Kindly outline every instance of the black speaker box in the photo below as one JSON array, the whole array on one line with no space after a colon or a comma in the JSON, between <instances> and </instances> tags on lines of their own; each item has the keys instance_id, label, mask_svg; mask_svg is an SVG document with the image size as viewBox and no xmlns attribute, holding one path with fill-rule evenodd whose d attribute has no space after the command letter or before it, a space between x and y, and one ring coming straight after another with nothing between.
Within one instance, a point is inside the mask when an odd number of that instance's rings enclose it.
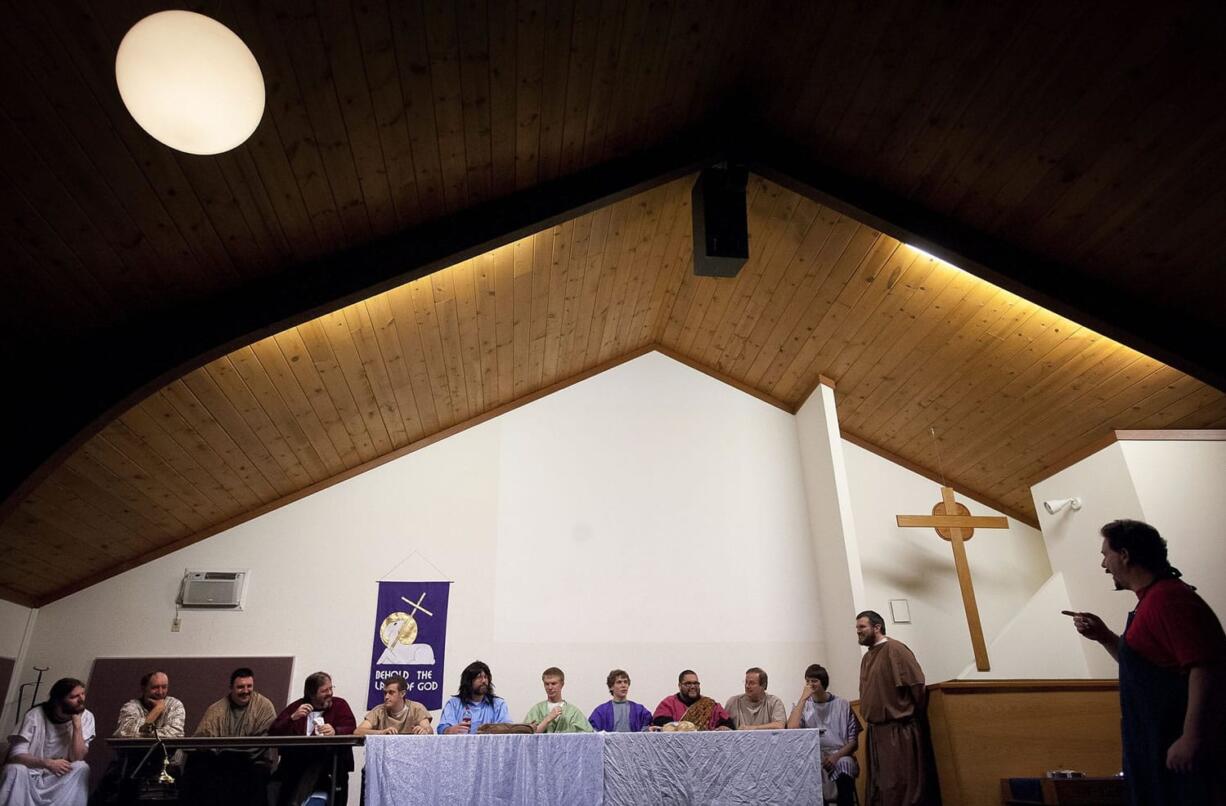
<instances>
[{"instance_id":1,"label":"black speaker box","mask_svg":"<svg viewBox=\"0 0 1226 806\"><path fill-rule=\"evenodd\" d=\"M692 189L694 272L698 276L735 277L749 257L746 194L748 171L742 167L721 164L702 171Z\"/></svg>"}]
</instances>

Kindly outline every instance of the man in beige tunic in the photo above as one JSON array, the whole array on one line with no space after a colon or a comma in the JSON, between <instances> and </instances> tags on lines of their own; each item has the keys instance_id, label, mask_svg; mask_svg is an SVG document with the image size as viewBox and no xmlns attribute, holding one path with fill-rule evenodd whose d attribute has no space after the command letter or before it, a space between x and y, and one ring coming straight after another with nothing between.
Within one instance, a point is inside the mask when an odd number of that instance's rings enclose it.
<instances>
[{"instance_id":1,"label":"man in beige tunic","mask_svg":"<svg viewBox=\"0 0 1226 806\"><path fill-rule=\"evenodd\" d=\"M859 643L869 649L862 659L860 675L861 711L868 725L867 738L868 772L866 786L866 806L921 806L935 802L935 779L929 772L927 738L923 726L926 692L923 672L910 649L900 642L886 638L883 618L873 610L857 614L856 629Z\"/></svg>"},{"instance_id":2,"label":"man in beige tunic","mask_svg":"<svg viewBox=\"0 0 1226 806\"><path fill-rule=\"evenodd\" d=\"M267 785L273 757L270 750L191 750L185 772L185 802L191 806L195 804L226 804L230 806L262 806L267 803ZM237 737L266 735L277 714L275 708L269 699L255 691L254 671L243 667L232 671L228 695L208 706L195 731L194 736Z\"/></svg>"},{"instance_id":3,"label":"man in beige tunic","mask_svg":"<svg viewBox=\"0 0 1226 806\"><path fill-rule=\"evenodd\" d=\"M735 722L737 730L763 730L782 729L786 727L787 713L786 707L780 698L766 691L769 675L759 667L752 667L745 672L744 694L735 695L726 702L725 709Z\"/></svg>"},{"instance_id":4,"label":"man in beige tunic","mask_svg":"<svg viewBox=\"0 0 1226 806\"><path fill-rule=\"evenodd\" d=\"M401 675L392 675L384 681L384 702L367 713L354 732L356 736L375 735L396 735L400 734L433 735L432 717L422 704L406 698L407 683Z\"/></svg>"}]
</instances>

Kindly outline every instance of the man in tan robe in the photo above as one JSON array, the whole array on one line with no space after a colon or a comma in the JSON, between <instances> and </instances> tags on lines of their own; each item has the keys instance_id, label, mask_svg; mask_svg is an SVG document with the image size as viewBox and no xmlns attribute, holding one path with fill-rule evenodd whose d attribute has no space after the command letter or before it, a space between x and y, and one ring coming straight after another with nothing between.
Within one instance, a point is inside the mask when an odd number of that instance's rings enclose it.
<instances>
[{"instance_id":1,"label":"man in tan robe","mask_svg":"<svg viewBox=\"0 0 1226 806\"><path fill-rule=\"evenodd\" d=\"M929 761L931 757L923 721L926 698L924 675L912 651L900 642L886 638L883 618L875 611L864 611L857 615L856 628L859 643L869 649L862 659L860 675L861 712L868 724L867 739L868 773L866 783L866 806L920 806L936 802L936 781Z\"/></svg>"},{"instance_id":2,"label":"man in tan robe","mask_svg":"<svg viewBox=\"0 0 1226 806\"><path fill-rule=\"evenodd\" d=\"M190 752L185 771L185 802L189 804L225 804L232 806L255 804L266 806L269 774L274 756L272 751L257 750L195 750ZM228 695L208 706L195 731L194 736L234 737L266 735L277 714L272 702L254 690L254 673L249 668L240 668L231 673Z\"/></svg>"}]
</instances>

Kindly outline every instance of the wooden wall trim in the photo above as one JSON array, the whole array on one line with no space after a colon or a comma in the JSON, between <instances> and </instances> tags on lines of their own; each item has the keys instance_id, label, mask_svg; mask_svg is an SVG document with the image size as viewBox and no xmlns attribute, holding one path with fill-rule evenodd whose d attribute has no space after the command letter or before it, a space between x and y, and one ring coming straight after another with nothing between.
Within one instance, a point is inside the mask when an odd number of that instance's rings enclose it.
<instances>
[{"instance_id":1,"label":"wooden wall trim","mask_svg":"<svg viewBox=\"0 0 1226 806\"><path fill-rule=\"evenodd\" d=\"M1111 679L1001 679L997 680L951 680L927 686L929 691L939 691L949 695L998 693L1065 691L1113 691L1119 688L1119 680Z\"/></svg>"},{"instance_id":2,"label":"wooden wall trim","mask_svg":"<svg viewBox=\"0 0 1226 806\"><path fill-rule=\"evenodd\" d=\"M735 379L662 345L656 344L650 348L663 355L758 399L791 414L795 414L796 409L780 400L749 385Z\"/></svg>"},{"instance_id":3,"label":"wooden wall trim","mask_svg":"<svg viewBox=\"0 0 1226 806\"><path fill-rule=\"evenodd\" d=\"M1003 513L1011 518L1036 529L1040 528L1037 518L1012 508L990 497L951 483L946 479L942 479L939 473L902 457L840 426L840 435L848 441L891 462L927 478L938 484L948 484L958 494Z\"/></svg>"},{"instance_id":4,"label":"wooden wall trim","mask_svg":"<svg viewBox=\"0 0 1226 806\"><path fill-rule=\"evenodd\" d=\"M210 527L111 567L56 591L28 606L41 606L65 597L126 571L206 539L385 464L422 449L509 412L647 354L655 349L652 345L647 345L584 371L572 377L530 393L424 438L287 495Z\"/></svg>"},{"instance_id":5,"label":"wooden wall trim","mask_svg":"<svg viewBox=\"0 0 1226 806\"><path fill-rule=\"evenodd\" d=\"M1119 441L1226 441L1226 429L1171 429L1167 430L1117 430L1109 432L1084 447L1077 450L1051 465L1029 482L1031 487L1071 467Z\"/></svg>"},{"instance_id":6,"label":"wooden wall trim","mask_svg":"<svg viewBox=\"0 0 1226 806\"><path fill-rule=\"evenodd\" d=\"M1118 441L1226 441L1226 429L1193 429L1187 430L1171 429L1169 430L1118 430L1113 433Z\"/></svg>"}]
</instances>

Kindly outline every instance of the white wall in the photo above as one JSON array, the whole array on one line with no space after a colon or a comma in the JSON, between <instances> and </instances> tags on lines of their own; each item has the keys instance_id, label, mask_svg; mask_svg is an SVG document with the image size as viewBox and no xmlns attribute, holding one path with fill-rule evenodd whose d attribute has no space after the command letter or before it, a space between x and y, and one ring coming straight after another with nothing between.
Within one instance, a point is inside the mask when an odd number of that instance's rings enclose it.
<instances>
[{"instance_id":1,"label":"white wall","mask_svg":"<svg viewBox=\"0 0 1226 806\"><path fill-rule=\"evenodd\" d=\"M1053 569L1064 574L1073 609L1098 613L1117 633L1123 629L1128 612L1135 607L1135 594L1116 590L1101 566L1101 526L1114 519L1129 518L1150 522L1168 539L1172 563L1181 569L1220 616L1226 612L1226 547L1220 538L1226 507L1222 492L1226 487L1226 442L1170 441L1119 441L1033 486L1032 490ZM1115 662L1096 644L1081 642L1091 676L1112 678L1119 674ZM1077 496L1083 500L1080 512L1068 508L1049 516L1041 501Z\"/></svg>"},{"instance_id":2,"label":"white wall","mask_svg":"<svg viewBox=\"0 0 1226 806\"><path fill-rule=\"evenodd\" d=\"M896 514L928 514L941 497L938 484L849 442L843 442L868 607L884 615L888 634L906 643L915 653L930 683L957 678L973 655L950 545L930 529L899 528L895 521ZM1010 518L1008 529L977 530L966 548L985 638L990 643L1048 579L1052 570L1039 531ZM888 600L895 598L909 599L911 624L891 624ZM1024 669L1005 668L990 657L993 677L1024 677ZM972 500L959 497L975 515L1002 515ZM828 636L827 640L855 640L853 625L848 625L844 635Z\"/></svg>"},{"instance_id":3,"label":"white wall","mask_svg":"<svg viewBox=\"0 0 1226 806\"><path fill-rule=\"evenodd\" d=\"M1226 539L1223 527L1226 522L1226 441L1164 441L1132 440L1119 443L1146 520L1167 539L1170 560L1184 575L1185 581L1196 586L1199 593L1221 618L1226 618Z\"/></svg>"},{"instance_id":4,"label":"white wall","mask_svg":"<svg viewBox=\"0 0 1226 806\"><path fill-rule=\"evenodd\" d=\"M817 588L794 417L655 352L41 609L28 657L60 674L86 675L94 656L257 654L296 655L296 679L320 667L333 673L339 693L361 708L373 629L375 581L399 565L394 578L413 579L453 578L445 676L450 690L463 666L475 657L487 661L515 719L542 697L539 671L556 664L568 672L567 699L588 710L607 697L604 675L616 665L631 671L633 697L651 706L676 688L676 673L687 666L700 672L704 692L722 700L741 690L744 668L758 664L772 673L771 689L787 698L806 665L821 657L821 632L814 592ZM181 632L170 631L179 579L188 568L251 569L246 608L242 613L185 613Z\"/></svg>"},{"instance_id":5,"label":"white wall","mask_svg":"<svg viewBox=\"0 0 1226 806\"><path fill-rule=\"evenodd\" d=\"M979 672L973 662L969 663L957 677L964 680L1011 678L1016 679L1084 679L1090 676L1082 645L1085 641L1070 628L1068 617L1061 612L1072 608L1062 574L1054 573L1026 604L1002 629L988 645L992 671Z\"/></svg>"},{"instance_id":6,"label":"white wall","mask_svg":"<svg viewBox=\"0 0 1226 806\"><path fill-rule=\"evenodd\" d=\"M857 697L859 668L862 652L858 644L846 640L848 625L854 624L855 614L866 608L864 584L843 451L843 442L840 436L833 389L820 385L796 414L796 419L809 512L809 528L816 554L823 635L838 638L826 641L821 663L827 667L836 690L848 697Z\"/></svg>"}]
</instances>

